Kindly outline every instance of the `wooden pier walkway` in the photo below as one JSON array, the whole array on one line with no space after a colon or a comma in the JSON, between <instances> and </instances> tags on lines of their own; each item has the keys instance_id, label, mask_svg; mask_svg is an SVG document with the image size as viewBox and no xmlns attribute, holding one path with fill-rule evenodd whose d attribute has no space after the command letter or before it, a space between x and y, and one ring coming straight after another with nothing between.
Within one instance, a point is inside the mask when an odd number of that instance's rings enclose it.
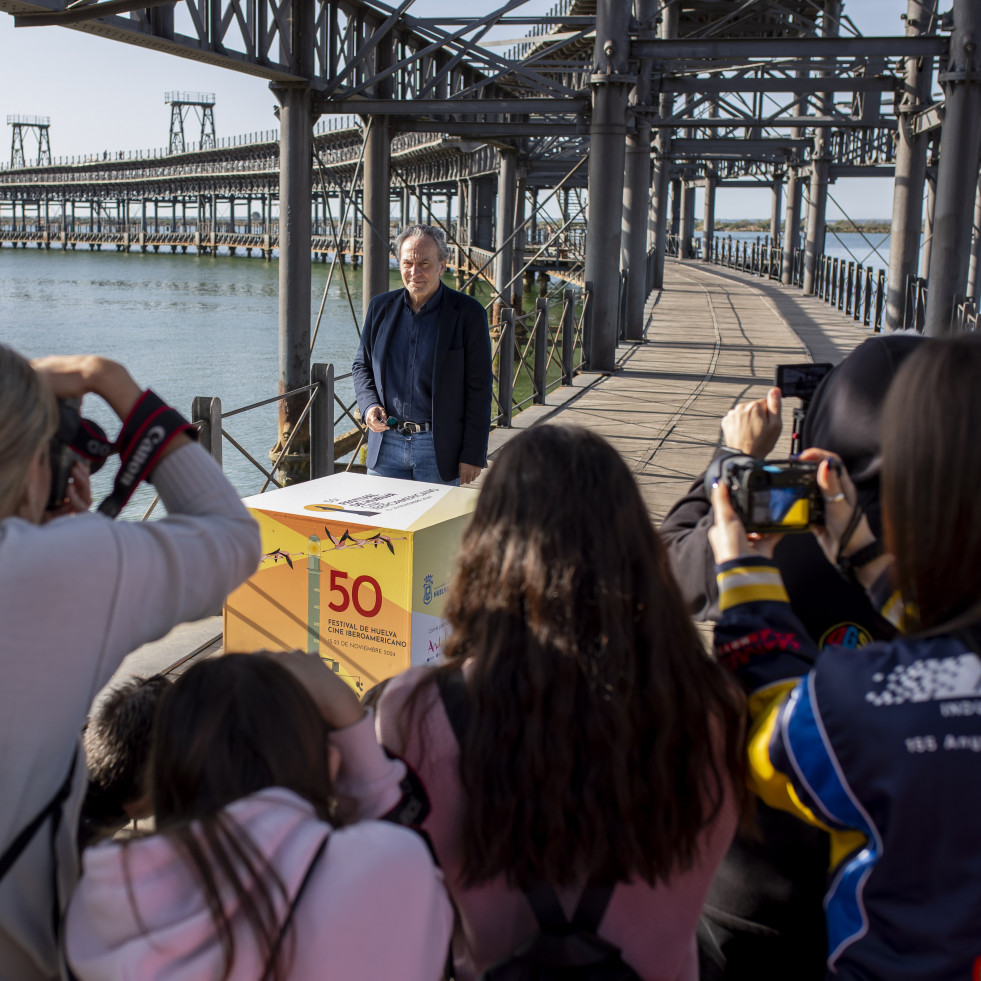
<instances>
[{"instance_id":1,"label":"wooden pier walkway","mask_svg":"<svg viewBox=\"0 0 981 981\"><path fill-rule=\"evenodd\" d=\"M650 297L646 310L646 341L620 344L617 350L618 371L608 375L584 374L572 395L567 388L549 396L549 400L564 399L560 406L536 406L515 417L516 430L545 421L586 426L607 438L630 464L655 522L659 522L707 464L720 441L720 420L727 410L742 401L762 397L773 382L776 364L808 361L838 361L873 332L817 298L804 296L799 289L702 262L667 260L664 288ZM776 451L789 453L792 411L797 400L784 402L784 430ZM517 430L492 433L492 453Z\"/></svg>"},{"instance_id":2,"label":"wooden pier walkway","mask_svg":"<svg viewBox=\"0 0 981 981\"><path fill-rule=\"evenodd\" d=\"M762 397L773 382L776 364L808 361L838 361L873 332L823 301L772 281L702 262L667 260L664 289L650 296L645 312L646 341L621 344L617 350L618 369L612 374L585 373L576 377L576 385L550 392L545 406L533 406L516 415L513 429L498 429L491 433L490 457L520 430L547 422L585 426L605 436L626 459L637 478L653 519L658 523L707 464L720 441L720 420L727 410L742 401ZM196 658L219 652L221 642L210 642L221 629L219 617L178 627L166 638L131 655L120 672L146 674L172 667L178 672ZM789 452L793 400L787 400L778 452Z\"/></svg>"}]
</instances>

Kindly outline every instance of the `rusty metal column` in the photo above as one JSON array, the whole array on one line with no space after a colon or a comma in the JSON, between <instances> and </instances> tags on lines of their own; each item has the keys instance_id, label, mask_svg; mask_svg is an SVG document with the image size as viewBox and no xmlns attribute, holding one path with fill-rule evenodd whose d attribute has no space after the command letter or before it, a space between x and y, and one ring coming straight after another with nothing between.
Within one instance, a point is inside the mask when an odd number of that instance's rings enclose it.
<instances>
[{"instance_id":1,"label":"rusty metal column","mask_svg":"<svg viewBox=\"0 0 981 981\"><path fill-rule=\"evenodd\" d=\"M494 304L493 323L500 323L500 313L503 308L512 306L511 287L508 282L512 279L513 257L513 242L511 238L514 228L517 151L512 148L501 148L498 182L496 230L497 241L494 279L495 287L500 294Z\"/></svg>"},{"instance_id":2,"label":"rusty metal column","mask_svg":"<svg viewBox=\"0 0 981 981\"><path fill-rule=\"evenodd\" d=\"M390 289L389 236L390 214L390 134L387 116L373 116L366 122L364 165L364 211L363 314L366 314L369 303L374 296Z\"/></svg>"},{"instance_id":3,"label":"rusty metal column","mask_svg":"<svg viewBox=\"0 0 981 981\"><path fill-rule=\"evenodd\" d=\"M968 271L974 193L977 184L979 159L981 152L981 52L977 49L981 35L981 10L976 0L953 0L954 29L951 36L948 62L938 74L946 97L946 110L941 134L934 219L934 236L924 331L928 336L940 336L949 332L955 295L963 293Z\"/></svg>"},{"instance_id":4,"label":"rusty metal column","mask_svg":"<svg viewBox=\"0 0 981 981\"><path fill-rule=\"evenodd\" d=\"M280 102L279 249L279 393L305 387L309 382L310 358L311 286L311 256L312 126L315 118L311 105L311 90L305 83L283 83L272 88ZM304 479L309 469L295 456L307 453L309 448L308 427L305 422L290 444L290 455L281 462L280 474L288 482ZM279 402L279 439L270 456L275 457L291 436L306 403L306 396L300 396Z\"/></svg>"},{"instance_id":5,"label":"rusty metal column","mask_svg":"<svg viewBox=\"0 0 981 981\"><path fill-rule=\"evenodd\" d=\"M770 230L770 249L776 249L780 240L783 184L783 175L777 172L771 185L772 195Z\"/></svg>"},{"instance_id":6,"label":"rusty metal column","mask_svg":"<svg viewBox=\"0 0 981 981\"><path fill-rule=\"evenodd\" d=\"M827 191L830 169L830 158L827 151L827 131L817 129L814 134L809 187L809 195L802 290L806 294L813 294L816 288L818 260L824 248L826 221ZM824 38L836 37L839 33L841 8L841 0L825 0L821 33ZM833 91L821 92L818 97L823 115L831 115L833 111ZM833 74L832 70L826 69L819 74L826 76Z\"/></svg>"},{"instance_id":7,"label":"rusty metal column","mask_svg":"<svg viewBox=\"0 0 981 981\"><path fill-rule=\"evenodd\" d=\"M921 248L919 277L928 281L932 252L934 217L935 213L936 187L936 176L928 173L926 179L926 197L923 221L923 242Z\"/></svg>"},{"instance_id":8,"label":"rusty metal column","mask_svg":"<svg viewBox=\"0 0 981 981\"><path fill-rule=\"evenodd\" d=\"M287 82L270 85L280 105L279 246L279 355L278 386L280 394L307 386L310 379L311 266L312 129L316 116L312 106L311 88L307 82ZM289 455L282 458L279 474L285 481L292 482L309 477L309 423L298 424L307 399L302 395L279 402L279 441L270 453L274 458L291 439ZM314 28L313 5L302 0L293 0L288 4L289 34L283 40L289 47L291 71L300 78L312 78L314 63Z\"/></svg>"},{"instance_id":9,"label":"rusty metal column","mask_svg":"<svg viewBox=\"0 0 981 981\"><path fill-rule=\"evenodd\" d=\"M671 190L670 229L670 234L677 239L680 235L681 229L681 214L683 190L683 182L680 176L674 176L670 182Z\"/></svg>"},{"instance_id":10,"label":"rusty metal column","mask_svg":"<svg viewBox=\"0 0 981 981\"><path fill-rule=\"evenodd\" d=\"M715 202L716 192L716 178L714 169L710 165L706 165L704 189L704 202L702 240L702 261L711 262L714 234Z\"/></svg>"},{"instance_id":11,"label":"rusty metal column","mask_svg":"<svg viewBox=\"0 0 981 981\"><path fill-rule=\"evenodd\" d=\"M683 259L694 258L694 229L695 217L694 213L695 197L695 187L682 180L680 199L680 234L679 257Z\"/></svg>"},{"instance_id":12,"label":"rusty metal column","mask_svg":"<svg viewBox=\"0 0 981 981\"><path fill-rule=\"evenodd\" d=\"M618 313L620 228L622 209L628 87L637 80L627 74L629 0L597 0L596 33L591 78L593 109L590 128L590 158L588 184L588 213L584 279L593 283L593 324L588 353L588 365L591 370L612 371L615 367Z\"/></svg>"},{"instance_id":13,"label":"rusty metal column","mask_svg":"<svg viewBox=\"0 0 981 981\"><path fill-rule=\"evenodd\" d=\"M527 171L522 167L517 170L518 175L515 196L513 228L518 230L513 240L512 263L510 277L513 281L511 287L514 305L519 316L523 311L523 278L522 271L525 261L527 237L527 230L525 225L527 182Z\"/></svg>"},{"instance_id":14,"label":"rusty metal column","mask_svg":"<svg viewBox=\"0 0 981 981\"><path fill-rule=\"evenodd\" d=\"M981 299L981 177L979 177L975 200L973 225L972 229L973 241L971 252L966 294L977 302Z\"/></svg>"},{"instance_id":15,"label":"rusty metal column","mask_svg":"<svg viewBox=\"0 0 981 981\"><path fill-rule=\"evenodd\" d=\"M657 133L657 149L655 160L654 193L652 222L655 230L654 239L655 255L653 288L658 289L663 288L665 258L669 216L669 177L671 165L671 148L672 134L669 128L659 127ZM681 5L673 3L661 8L660 38L665 39L677 37ZM673 96L663 92L659 99L659 114L662 119L672 116L673 110Z\"/></svg>"},{"instance_id":16,"label":"rusty metal column","mask_svg":"<svg viewBox=\"0 0 981 981\"><path fill-rule=\"evenodd\" d=\"M625 318L625 339L630 340L642 340L644 328L644 310L647 294L646 256L647 252L647 228L651 179L651 123L649 118L642 112L635 114L626 138L623 207L621 227L621 267L628 272ZM650 101L650 83L651 63L649 59L639 61L637 82L630 93L630 106L646 107ZM653 32L656 12L656 0L634 0L633 13L640 29Z\"/></svg>"},{"instance_id":17,"label":"rusty metal column","mask_svg":"<svg viewBox=\"0 0 981 981\"><path fill-rule=\"evenodd\" d=\"M814 136L814 150L812 155L804 262L804 268L802 289L804 293L809 295L815 293L816 275L819 255L823 252L826 222L827 191L830 163L830 159L827 153L824 133L820 131Z\"/></svg>"},{"instance_id":18,"label":"rusty metal column","mask_svg":"<svg viewBox=\"0 0 981 981\"><path fill-rule=\"evenodd\" d=\"M933 58L906 57L905 62L903 97L897 111L899 122L897 138L890 252L885 310L886 327L890 330L905 329L904 316L907 277L916 274L920 240L927 151L929 137L926 133L913 134L913 116L929 103L932 84ZM906 20L906 37L932 33L932 23L936 9L936 0L908 0Z\"/></svg>"},{"instance_id":19,"label":"rusty metal column","mask_svg":"<svg viewBox=\"0 0 981 981\"><path fill-rule=\"evenodd\" d=\"M788 286L793 284L794 276L794 254L799 245L803 185L799 167L799 159L796 149L788 160L787 205L785 221L781 270L781 284ZM806 100L797 99L794 105L793 114L798 117L806 114ZM790 130L792 138L799 139L803 134L802 128L794 127ZM806 79L810 74L805 70L798 70L795 74L798 79Z\"/></svg>"}]
</instances>

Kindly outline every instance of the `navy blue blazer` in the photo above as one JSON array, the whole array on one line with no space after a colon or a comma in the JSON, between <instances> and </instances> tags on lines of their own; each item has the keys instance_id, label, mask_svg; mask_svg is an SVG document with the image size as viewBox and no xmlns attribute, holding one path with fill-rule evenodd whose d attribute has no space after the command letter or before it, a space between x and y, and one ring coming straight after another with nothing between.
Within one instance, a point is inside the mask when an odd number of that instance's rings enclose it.
<instances>
[{"instance_id":1,"label":"navy blue blazer","mask_svg":"<svg viewBox=\"0 0 981 981\"><path fill-rule=\"evenodd\" d=\"M489 432L492 388L491 350L486 312L478 300L444 286L438 315L432 386L432 420L436 463L444 481L458 478L460 462L485 467ZM399 289L376 296L370 301L352 371L358 405L363 416L375 404L387 408L385 397L387 348L398 322L406 290ZM382 434L368 430L367 463L372 469L376 464Z\"/></svg>"}]
</instances>

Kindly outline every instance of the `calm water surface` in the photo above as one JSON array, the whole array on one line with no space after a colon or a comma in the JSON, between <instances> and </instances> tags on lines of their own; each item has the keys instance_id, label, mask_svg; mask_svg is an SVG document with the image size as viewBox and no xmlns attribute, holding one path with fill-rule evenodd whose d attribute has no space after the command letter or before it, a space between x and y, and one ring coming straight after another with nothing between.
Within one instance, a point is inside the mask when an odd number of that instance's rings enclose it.
<instances>
[{"instance_id":1,"label":"calm water surface","mask_svg":"<svg viewBox=\"0 0 981 981\"><path fill-rule=\"evenodd\" d=\"M219 396L224 412L276 394L278 373L278 263L255 258L24 249L0 248L0 339L30 357L51 353L103 353L124 363L142 386L150 387L189 416L193 396ZM339 270L335 272L311 359L335 364L337 374L348 374L359 341ZM264 465L276 433L276 405L270 405L228 420L226 429ZM224 469L241 494L257 493L264 478L226 440L224 448ZM90 398L83 407L86 414L103 425L112 438L118 433L118 422L100 400ZM314 264L311 297L311 324L315 320L328 276L329 265ZM361 273L346 269L355 312L361 312ZM147 505L152 497L145 491L126 508L130 516ZM338 395L347 403L354 394L349 380L338 383ZM96 492L100 498L110 489L109 477L98 473Z\"/></svg>"}]
</instances>

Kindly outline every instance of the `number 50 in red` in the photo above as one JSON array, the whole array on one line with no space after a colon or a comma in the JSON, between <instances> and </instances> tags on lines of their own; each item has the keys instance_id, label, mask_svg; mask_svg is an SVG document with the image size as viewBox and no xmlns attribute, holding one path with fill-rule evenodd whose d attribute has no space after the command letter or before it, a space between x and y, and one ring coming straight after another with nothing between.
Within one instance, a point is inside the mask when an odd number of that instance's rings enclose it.
<instances>
[{"instance_id":1,"label":"number 50 in red","mask_svg":"<svg viewBox=\"0 0 981 981\"><path fill-rule=\"evenodd\" d=\"M376 580L369 576L359 576L352 581L350 592L345 582L349 577L347 573L333 568L330 573L329 590L332 595L338 593L340 598L337 602L332 601L327 604L330 609L338 613L344 612L352 604L359 615L366 618L371 618L378 614L382 604L382 594L380 586ZM364 594L368 588L373 592L373 602L369 607L363 604Z\"/></svg>"}]
</instances>

